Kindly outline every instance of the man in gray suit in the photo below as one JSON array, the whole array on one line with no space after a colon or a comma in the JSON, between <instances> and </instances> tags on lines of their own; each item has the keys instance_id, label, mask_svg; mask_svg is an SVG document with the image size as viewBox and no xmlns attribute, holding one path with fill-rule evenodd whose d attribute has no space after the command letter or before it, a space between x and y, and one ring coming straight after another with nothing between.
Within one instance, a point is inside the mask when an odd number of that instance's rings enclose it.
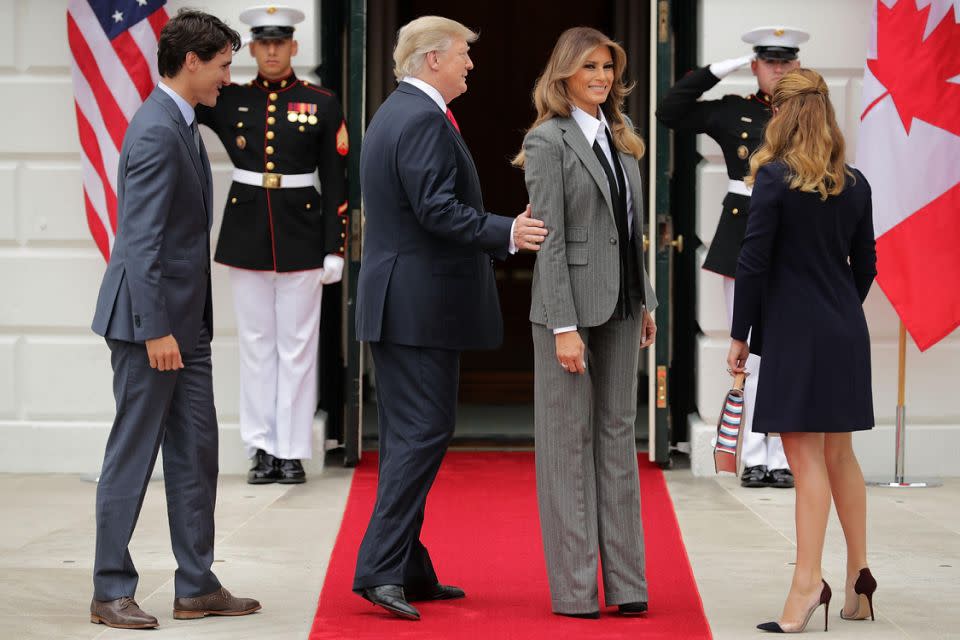
<instances>
[{"instance_id":1,"label":"man in gray suit","mask_svg":"<svg viewBox=\"0 0 960 640\"><path fill-rule=\"evenodd\" d=\"M142 611L134 600L138 577L128 549L156 458L161 445L172 547L177 561L173 618L186 619L215 615L245 615L261 608L256 600L235 598L221 586L213 572L214 514L218 468L218 433L213 397L210 341L213 334L209 239L212 218L210 165L197 129L194 109L198 103L214 107L221 87L230 81L229 65L240 44L239 35L212 15L183 10L163 27L158 44L159 84L133 117L125 134L119 161L117 236L101 287L92 328L106 339L111 352L117 413L106 447L96 498L96 542L90 622L121 628L152 628L158 626L156 618Z\"/></svg>"}]
</instances>

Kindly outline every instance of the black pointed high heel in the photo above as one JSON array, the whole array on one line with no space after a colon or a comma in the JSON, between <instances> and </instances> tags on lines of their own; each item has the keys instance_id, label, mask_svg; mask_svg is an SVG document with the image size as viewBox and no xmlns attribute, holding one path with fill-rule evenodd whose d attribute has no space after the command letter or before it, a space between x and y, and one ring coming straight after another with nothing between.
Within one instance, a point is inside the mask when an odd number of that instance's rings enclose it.
<instances>
[{"instance_id":1,"label":"black pointed high heel","mask_svg":"<svg viewBox=\"0 0 960 640\"><path fill-rule=\"evenodd\" d=\"M802 623L788 623L768 622L757 625L757 628L764 631L775 633L800 633L804 631L814 612L821 605L825 605L825 620L824 631L828 631L828 618L829 604L832 596L832 592L828 584L822 580L822 587L818 601L809 609Z\"/></svg>"},{"instance_id":2,"label":"black pointed high heel","mask_svg":"<svg viewBox=\"0 0 960 640\"><path fill-rule=\"evenodd\" d=\"M844 614L843 608L841 608L840 617L845 620L866 620L868 611L871 620L875 622L875 617L872 599L877 586L877 582L870 572L869 568L864 568L860 570L858 577L854 586L854 590L858 597L858 606L855 612L848 616ZM864 600L866 600L866 609L864 606Z\"/></svg>"}]
</instances>

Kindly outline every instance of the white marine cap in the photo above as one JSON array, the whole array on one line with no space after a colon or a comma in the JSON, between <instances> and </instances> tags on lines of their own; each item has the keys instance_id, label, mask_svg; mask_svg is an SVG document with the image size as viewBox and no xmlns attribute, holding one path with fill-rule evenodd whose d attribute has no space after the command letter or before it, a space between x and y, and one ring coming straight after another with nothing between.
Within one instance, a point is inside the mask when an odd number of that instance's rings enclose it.
<instances>
[{"instance_id":1,"label":"white marine cap","mask_svg":"<svg viewBox=\"0 0 960 640\"><path fill-rule=\"evenodd\" d=\"M239 18L241 22L250 25L252 39L256 40L267 39L281 39L291 37L294 31L294 25L304 21L306 15L298 9L280 5L261 5L246 9L240 13Z\"/></svg>"},{"instance_id":2,"label":"white marine cap","mask_svg":"<svg viewBox=\"0 0 960 640\"><path fill-rule=\"evenodd\" d=\"M742 35L742 41L752 45L759 58L771 60L791 60L796 59L799 45L809 40L810 34L803 30L785 26L766 26L753 29Z\"/></svg>"}]
</instances>

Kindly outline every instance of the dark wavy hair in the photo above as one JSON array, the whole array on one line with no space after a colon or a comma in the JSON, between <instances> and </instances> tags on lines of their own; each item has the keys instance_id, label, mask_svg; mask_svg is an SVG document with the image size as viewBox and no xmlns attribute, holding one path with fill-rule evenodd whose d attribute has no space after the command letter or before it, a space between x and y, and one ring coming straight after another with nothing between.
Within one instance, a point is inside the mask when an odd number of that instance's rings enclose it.
<instances>
[{"instance_id":1,"label":"dark wavy hair","mask_svg":"<svg viewBox=\"0 0 960 640\"><path fill-rule=\"evenodd\" d=\"M158 70L161 76L172 78L180 72L187 54L192 51L204 62L211 60L228 45L235 51L239 50L241 43L240 35L215 16L200 11L189 9L181 9L176 16L169 20L162 29L158 42Z\"/></svg>"}]
</instances>

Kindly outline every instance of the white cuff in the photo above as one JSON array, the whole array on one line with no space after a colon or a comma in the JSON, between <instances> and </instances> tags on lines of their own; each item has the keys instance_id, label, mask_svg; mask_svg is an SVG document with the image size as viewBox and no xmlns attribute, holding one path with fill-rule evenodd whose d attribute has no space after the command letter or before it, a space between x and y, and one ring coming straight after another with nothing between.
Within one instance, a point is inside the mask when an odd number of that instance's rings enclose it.
<instances>
[{"instance_id":1,"label":"white cuff","mask_svg":"<svg viewBox=\"0 0 960 640\"><path fill-rule=\"evenodd\" d=\"M516 217L512 223L510 231L510 235L508 245L508 254L512 255L517 253L518 249L515 243L514 237L514 233L516 222Z\"/></svg>"},{"instance_id":2,"label":"white cuff","mask_svg":"<svg viewBox=\"0 0 960 640\"><path fill-rule=\"evenodd\" d=\"M552 330L555 336L559 334L571 332L577 330L577 325L568 326L556 328Z\"/></svg>"}]
</instances>

